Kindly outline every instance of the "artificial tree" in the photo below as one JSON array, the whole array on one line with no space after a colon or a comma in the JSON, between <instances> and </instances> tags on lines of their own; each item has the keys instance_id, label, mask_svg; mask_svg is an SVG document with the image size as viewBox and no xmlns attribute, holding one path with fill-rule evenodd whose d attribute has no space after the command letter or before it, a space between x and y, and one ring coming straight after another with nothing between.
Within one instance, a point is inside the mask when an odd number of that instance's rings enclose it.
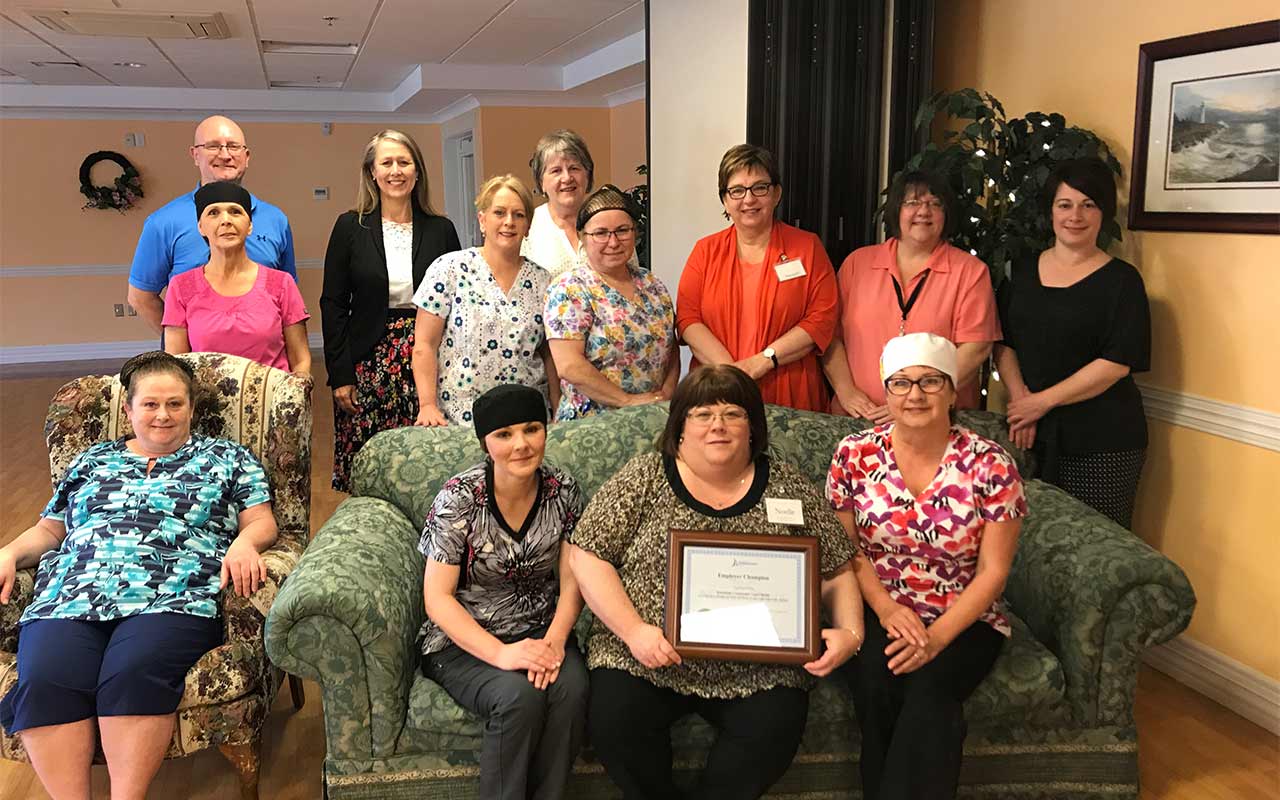
<instances>
[{"instance_id":1,"label":"artificial tree","mask_svg":"<svg viewBox=\"0 0 1280 800\"><path fill-rule=\"evenodd\" d=\"M1008 264L1043 251L1053 243L1053 231L1040 203L1045 184L1053 169L1064 160L1093 156L1101 158L1119 177L1122 168L1106 143L1091 130L1068 125L1061 114L1035 111L1009 120L1001 103L991 94L970 88L937 94L923 103L914 121L917 131L932 127L941 113L947 120L939 142L933 140L907 162L906 170L921 169L946 175L959 202L960 221L952 243L977 255L991 267L993 283L998 284L1008 273ZM1119 224L1114 217L1104 220L1098 246L1105 248L1122 237Z\"/></svg>"}]
</instances>

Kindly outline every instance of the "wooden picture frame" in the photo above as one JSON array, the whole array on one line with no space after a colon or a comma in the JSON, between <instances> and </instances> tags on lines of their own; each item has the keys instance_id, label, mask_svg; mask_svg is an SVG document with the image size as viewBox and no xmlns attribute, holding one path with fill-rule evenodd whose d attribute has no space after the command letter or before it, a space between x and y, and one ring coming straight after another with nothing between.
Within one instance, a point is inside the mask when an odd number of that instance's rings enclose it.
<instances>
[{"instance_id":1,"label":"wooden picture frame","mask_svg":"<svg viewBox=\"0 0 1280 800\"><path fill-rule=\"evenodd\" d=\"M1280 119L1269 119L1271 91L1280 81L1280 20L1273 20L1147 43L1140 46L1128 219L1130 229L1147 230L1280 234L1280 180L1273 175L1280 166ZM1259 144L1236 132L1247 126L1262 126L1264 142ZM1257 106L1239 107L1238 98L1259 102Z\"/></svg>"},{"instance_id":2,"label":"wooden picture frame","mask_svg":"<svg viewBox=\"0 0 1280 800\"><path fill-rule=\"evenodd\" d=\"M682 657L788 664L803 664L816 660L821 653L819 545L815 536L759 535L741 533L671 530L668 541L668 567L664 635ZM781 593L781 606L794 605L803 618L795 627L794 643L777 645L735 644L685 638L682 632L685 600L694 577L686 573L686 557L707 560L729 557L741 562L733 567L742 570L753 591L758 587L761 594ZM783 563L783 569L764 569L751 564L757 558L762 562ZM783 570L789 575L785 582L764 577L769 571L779 575ZM759 601L744 600L742 607L758 607ZM730 581L720 588L730 591L735 582ZM799 560L799 564L787 563L789 558Z\"/></svg>"}]
</instances>

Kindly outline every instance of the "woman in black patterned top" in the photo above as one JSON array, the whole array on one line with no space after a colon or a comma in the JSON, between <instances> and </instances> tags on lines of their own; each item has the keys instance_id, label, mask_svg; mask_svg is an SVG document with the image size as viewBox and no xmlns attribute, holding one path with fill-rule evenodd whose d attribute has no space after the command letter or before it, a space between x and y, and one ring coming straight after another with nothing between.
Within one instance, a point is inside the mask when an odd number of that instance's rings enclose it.
<instances>
[{"instance_id":1,"label":"woman in black patterned top","mask_svg":"<svg viewBox=\"0 0 1280 800\"><path fill-rule=\"evenodd\" d=\"M547 412L544 395L529 387L507 384L491 389L476 400L472 409L476 432L487 454L486 461L448 480L439 493L426 520L418 549L427 557L424 584L426 619L419 635L422 674L440 684L459 704L485 720L480 764L480 797L507 800L562 797L570 768L583 742L588 674L571 630L584 604L568 566L565 540L583 511L576 482L565 472L544 464Z\"/></svg>"},{"instance_id":2,"label":"woman in black patterned top","mask_svg":"<svg viewBox=\"0 0 1280 800\"><path fill-rule=\"evenodd\" d=\"M570 560L583 594L596 616L588 644L591 679L590 735L596 754L628 800L681 797L672 779L670 725L686 713L697 712L717 729L718 735L693 797L757 798L783 775L795 754L807 718L809 688L853 655L863 639L860 599L850 565L856 550L817 488L790 464L768 457L768 432L758 384L735 366L699 367L677 385L659 452L636 455L597 492L571 536ZM663 635L668 532L673 529L783 535L815 534L819 541L823 599L832 625L822 631L825 653L802 667L680 657ZM776 499L798 501L803 515L799 525L782 524L768 510Z\"/></svg>"}]
</instances>

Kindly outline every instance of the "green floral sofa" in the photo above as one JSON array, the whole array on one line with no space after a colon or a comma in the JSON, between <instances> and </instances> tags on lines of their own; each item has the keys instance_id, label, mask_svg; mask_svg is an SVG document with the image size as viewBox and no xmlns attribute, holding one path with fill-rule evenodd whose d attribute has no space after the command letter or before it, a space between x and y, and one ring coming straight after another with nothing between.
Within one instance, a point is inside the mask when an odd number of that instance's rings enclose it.
<instances>
[{"instance_id":1,"label":"green floral sofa","mask_svg":"<svg viewBox=\"0 0 1280 800\"><path fill-rule=\"evenodd\" d=\"M414 639L423 617L422 588L423 559L416 550L419 527L441 482L482 457L471 430L399 429L376 436L355 458L354 493L319 532L271 608L266 631L266 649L277 666L321 684L327 743L324 783L329 798L476 798L481 725L418 671ZM1132 713L1139 658L1145 648L1173 637L1188 625L1196 599L1182 570L1132 535L1051 486L1032 480L1027 487L1030 511L1006 594L1015 614L1013 637L988 678L966 705L970 726L962 779L964 796L1023 798L1110 798L1138 796L1137 737ZM815 690L801 751L770 797L839 798L859 796L857 772L858 737L847 692L839 679L827 679ZM547 458L573 472L589 496L632 455L651 448L665 421L665 406L644 406L551 427ZM865 426L858 420L770 407L771 448L820 482L838 439ZM703 759L712 732L692 716L673 731L677 768L687 778ZM588 751L575 767L572 797L607 798L619 795ZM1025 474L1032 472L1023 453L1013 451L996 415L965 412L960 422L1010 447Z\"/></svg>"}]
</instances>

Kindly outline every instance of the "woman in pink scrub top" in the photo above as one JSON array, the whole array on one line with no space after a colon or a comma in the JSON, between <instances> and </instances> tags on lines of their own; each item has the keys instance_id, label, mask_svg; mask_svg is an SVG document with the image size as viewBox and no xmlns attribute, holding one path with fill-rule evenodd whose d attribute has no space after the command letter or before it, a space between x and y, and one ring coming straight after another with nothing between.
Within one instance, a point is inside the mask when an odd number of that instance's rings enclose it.
<instances>
[{"instance_id":1,"label":"woman in pink scrub top","mask_svg":"<svg viewBox=\"0 0 1280 800\"><path fill-rule=\"evenodd\" d=\"M295 281L285 272L264 268L248 259L244 243L252 228L249 192L233 182L221 181L201 186L195 195L199 229L210 245L210 260L205 266L173 277L166 293L163 319L165 350L173 354L192 352L217 352L246 357L271 367L310 376L311 359L305 323L309 316Z\"/></svg>"},{"instance_id":2,"label":"woman in pink scrub top","mask_svg":"<svg viewBox=\"0 0 1280 800\"><path fill-rule=\"evenodd\" d=\"M885 215L887 242L857 249L847 257L836 275L841 306L837 335L823 355L823 369L835 392L831 405L832 413L863 417L880 424L890 419L879 368L880 355L888 340L909 333L932 333L956 343L958 354L957 408L977 408L979 396L976 374L1002 336L989 271L984 261L947 243L958 222L957 203L944 178L930 173L915 171L898 174L889 187Z\"/></svg>"}]
</instances>

